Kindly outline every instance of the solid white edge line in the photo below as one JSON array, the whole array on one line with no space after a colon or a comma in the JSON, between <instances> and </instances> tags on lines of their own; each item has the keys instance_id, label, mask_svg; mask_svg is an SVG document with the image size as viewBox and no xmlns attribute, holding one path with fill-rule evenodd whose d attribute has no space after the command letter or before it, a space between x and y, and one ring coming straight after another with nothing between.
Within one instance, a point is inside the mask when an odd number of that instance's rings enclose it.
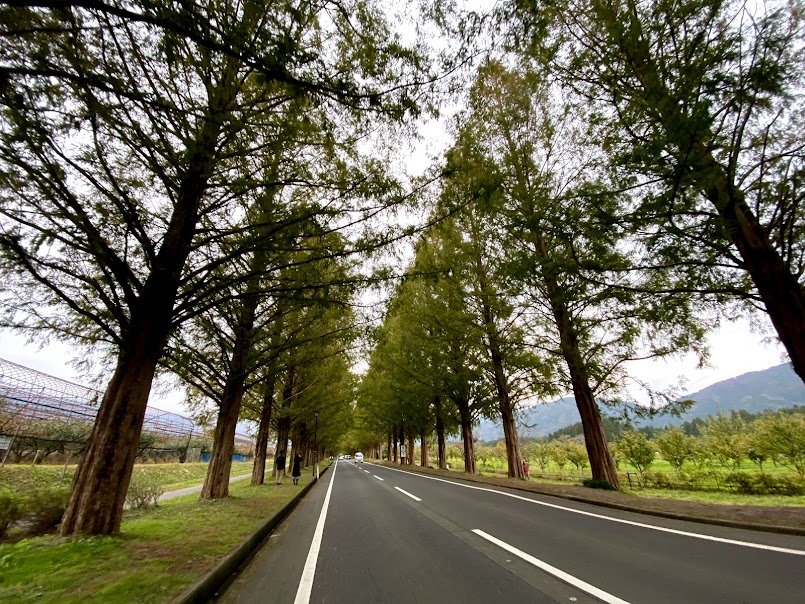
<instances>
[{"instance_id":1,"label":"solid white edge line","mask_svg":"<svg viewBox=\"0 0 805 604\"><path fill-rule=\"evenodd\" d=\"M373 475L375 478L381 481L384 481L384 479L376 475Z\"/></svg>"},{"instance_id":2,"label":"solid white edge line","mask_svg":"<svg viewBox=\"0 0 805 604\"><path fill-rule=\"evenodd\" d=\"M310 599L322 537L336 471L335 464L328 488L319 517L300 581L294 604L308 604Z\"/></svg>"},{"instance_id":3,"label":"solid white edge line","mask_svg":"<svg viewBox=\"0 0 805 604\"><path fill-rule=\"evenodd\" d=\"M800 556L805 556L805 550L799 550L712 536L707 534L695 533L648 524L599 514L562 506L488 488L458 483L444 479L384 466L390 470L399 472L418 477L447 483L455 486L494 493L539 505L586 516L662 532L744 547Z\"/></svg>"},{"instance_id":4,"label":"solid white edge line","mask_svg":"<svg viewBox=\"0 0 805 604\"><path fill-rule=\"evenodd\" d=\"M418 497L404 490L399 487L395 486L394 488L402 493L418 502L423 501Z\"/></svg>"},{"instance_id":5,"label":"solid white edge line","mask_svg":"<svg viewBox=\"0 0 805 604\"><path fill-rule=\"evenodd\" d=\"M617 597L555 567L526 553L511 545L479 529L473 529L472 532L548 573L573 586L609 604L628 604L628 602Z\"/></svg>"}]
</instances>

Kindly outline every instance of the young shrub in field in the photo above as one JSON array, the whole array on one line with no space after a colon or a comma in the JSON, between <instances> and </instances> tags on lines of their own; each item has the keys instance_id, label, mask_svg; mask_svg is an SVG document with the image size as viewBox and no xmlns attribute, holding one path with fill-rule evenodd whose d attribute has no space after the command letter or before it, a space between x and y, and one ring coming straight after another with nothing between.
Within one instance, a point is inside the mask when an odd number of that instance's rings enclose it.
<instances>
[{"instance_id":1,"label":"young shrub in field","mask_svg":"<svg viewBox=\"0 0 805 604\"><path fill-rule=\"evenodd\" d=\"M805 492L805 483L790 478L785 476L774 476L762 473L756 474L752 474L741 472L735 472L725 476L725 483L740 493L746 494L763 495L771 494L792 496L801 495Z\"/></svg>"},{"instance_id":2,"label":"young shrub in field","mask_svg":"<svg viewBox=\"0 0 805 604\"><path fill-rule=\"evenodd\" d=\"M45 534L58 526L66 509L68 498L68 491L64 489L41 488L29 492L25 502L24 517L29 523L30 533L38 535Z\"/></svg>"},{"instance_id":3,"label":"young shrub in field","mask_svg":"<svg viewBox=\"0 0 805 604\"><path fill-rule=\"evenodd\" d=\"M0 540L4 537L9 526L21 518L23 510L20 500L14 493L6 490L0 490Z\"/></svg>"},{"instance_id":4,"label":"young shrub in field","mask_svg":"<svg viewBox=\"0 0 805 604\"><path fill-rule=\"evenodd\" d=\"M805 476L805 415L799 414L784 415L776 414L758 420L755 432L757 440L763 443L764 450L776 463L787 466L797 471L800 476Z\"/></svg>"},{"instance_id":5,"label":"young shrub in field","mask_svg":"<svg viewBox=\"0 0 805 604\"><path fill-rule=\"evenodd\" d=\"M569 462L566 449L562 443L554 442L549 445L550 449L550 456L553 461L558 467L561 472L566 464Z\"/></svg>"},{"instance_id":6,"label":"young shrub in field","mask_svg":"<svg viewBox=\"0 0 805 604\"><path fill-rule=\"evenodd\" d=\"M686 461L692 459L694 447L694 443L692 438L684 433L682 429L676 427L672 427L661 432L655 439L655 443L662 457L678 472Z\"/></svg>"},{"instance_id":7,"label":"young shrub in field","mask_svg":"<svg viewBox=\"0 0 805 604\"><path fill-rule=\"evenodd\" d=\"M737 415L727 416L721 413L715 416L707 417L703 432L704 443L710 454L711 458L723 466L737 470L742 460L747 458L749 450L749 440L745 423L741 417Z\"/></svg>"},{"instance_id":8,"label":"young shrub in field","mask_svg":"<svg viewBox=\"0 0 805 604\"><path fill-rule=\"evenodd\" d=\"M661 489L672 489L679 488L679 485L672 480L673 475L662 472L651 472L645 471L642 476L642 479L645 486Z\"/></svg>"},{"instance_id":9,"label":"young shrub in field","mask_svg":"<svg viewBox=\"0 0 805 604\"><path fill-rule=\"evenodd\" d=\"M578 470L582 470L588 466L589 462L586 449L583 445L574 442L570 442L565 444L566 455L569 462Z\"/></svg>"},{"instance_id":10,"label":"young shrub in field","mask_svg":"<svg viewBox=\"0 0 805 604\"><path fill-rule=\"evenodd\" d=\"M651 465L654 461L655 457L655 449L653 444L649 441L645 435L639 432L629 431L625 431L617 442L617 447L623 456L625 460L635 467L641 476Z\"/></svg>"},{"instance_id":11,"label":"young shrub in field","mask_svg":"<svg viewBox=\"0 0 805 604\"><path fill-rule=\"evenodd\" d=\"M551 451L549 446L544 443L532 442L523 445L522 448L523 455L529 462L537 465L543 473L545 471L551 460Z\"/></svg>"},{"instance_id":12,"label":"young shrub in field","mask_svg":"<svg viewBox=\"0 0 805 604\"><path fill-rule=\"evenodd\" d=\"M145 509L151 506L156 507L159 498L164 492L164 488L159 480L155 478L140 474L135 474L132 478L126 496L126 502L129 507L135 509Z\"/></svg>"}]
</instances>

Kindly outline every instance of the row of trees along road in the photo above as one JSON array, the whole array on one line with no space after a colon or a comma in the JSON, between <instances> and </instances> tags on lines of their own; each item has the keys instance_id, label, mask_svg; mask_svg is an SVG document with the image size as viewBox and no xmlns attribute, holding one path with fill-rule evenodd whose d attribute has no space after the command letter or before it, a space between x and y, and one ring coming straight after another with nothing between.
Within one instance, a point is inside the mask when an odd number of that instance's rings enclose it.
<instances>
[{"instance_id":1,"label":"row of trees along road","mask_svg":"<svg viewBox=\"0 0 805 604\"><path fill-rule=\"evenodd\" d=\"M344 316L303 330L304 313L345 303L342 291L329 292L326 281L341 279L348 267L338 265L347 243L333 236L333 230L379 211L394 191L382 168L360 156L356 141L381 122L390 124L418 111L427 64L418 48L403 46L389 31L375 3L358 0L349 3L239 2L186 3L141 0L123 3L24 3L2 9L0 176L2 228L3 324L97 347L115 361L86 454L78 465L61 533L110 534L118 531L148 397L159 364L170 367L219 405L215 458L203 492L208 497L226 494L227 454L245 390L255 382L264 385L262 401L273 402L272 384L282 385L281 421L291 417L288 405L300 403L344 370L322 352L340 347L329 340L310 364L291 338L309 342L324 333L344 331ZM249 398L250 413L264 417L269 411ZM383 242L367 235L361 245L368 248ZM312 281L288 271L318 272Z\"/></svg>"},{"instance_id":2,"label":"row of trees along road","mask_svg":"<svg viewBox=\"0 0 805 604\"><path fill-rule=\"evenodd\" d=\"M753 10L742 3L705 0L679 3L539 0L506 4L494 16L494 33L507 39L507 49L480 67L465 110L456 121L453 144L443 164L444 184L437 208L451 217L420 240L410 279L400 287L381 329L362 397L369 435L427 434L435 424L443 468L441 431L446 422L458 423L464 443L466 471L473 472L471 423L480 414L502 417L510 476L520 475L520 455L511 417L515 402L572 391L580 413L593 478L619 485L596 400L622 396L627 383L626 361L701 349L703 335L726 304L735 313L738 301L766 310L799 375L805 379L803 336L802 159L802 69L795 59L803 47L801 11L789 4Z\"/></svg>"},{"instance_id":3,"label":"row of trees along road","mask_svg":"<svg viewBox=\"0 0 805 604\"><path fill-rule=\"evenodd\" d=\"M357 236L356 222L376 216L396 191L387 162L362 157L363 142L379 128L417 114L428 101L431 55L392 36L376 2L269 3L259 0L199 4L117 0L105 3L20 3L1 9L0 178L2 325L93 346L115 362L86 455L76 472L62 534L117 532L151 384L159 365L182 376L194 393L217 401L216 455L203 493L222 496L234 420L243 411L305 441L319 411L317 389L335 379L346 399L352 387L336 357L348 345L348 289L354 281L347 253L383 244L385 236ZM420 242L413 272L429 276L405 281L382 329L362 394L361 418L376 438L408 439L434 425L437 432L460 429L467 441L479 413L504 417L510 473L519 473L519 455L511 418L517 402L572 389L580 408L593 476L617 484L595 399L617 395L625 380L624 361L699 347L710 309L738 299L767 311L800 376L804 376L802 261L802 28L799 2L751 8L730 1L536 0L499 3L488 19L458 19L439 2L432 14L465 51L474 41L502 43L480 71L443 168L444 183L432 215L453 215ZM412 335L401 330L416 308L428 311ZM313 342L324 335L345 334L317 348ZM333 325L304 322L325 313ZM393 371L410 379L396 384L387 377Z\"/></svg>"}]
</instances>

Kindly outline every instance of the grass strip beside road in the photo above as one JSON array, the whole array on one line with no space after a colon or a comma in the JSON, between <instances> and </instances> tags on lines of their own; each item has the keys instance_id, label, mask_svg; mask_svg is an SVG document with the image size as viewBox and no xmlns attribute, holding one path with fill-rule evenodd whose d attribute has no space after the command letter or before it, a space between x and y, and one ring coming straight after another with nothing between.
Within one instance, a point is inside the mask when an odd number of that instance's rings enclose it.
<instances>
[{"instance_id":1,"label":"grass strip beside road","mask_svg":"<svg viewBox=\"0 0 805 604\"><path fill-rule=\"evenodd\" d=\"M0 488L4 487L16 492L26 492L36 488L69 487L76 468L76 465L25 465L7 465L0 470ZM157 482L168 491L198 484L204 481L209 467L208 463L166 463L162 464L134 464L134 474L144 476ZM252 462L232 462L231 477L251 473L253 466Z\"/></svg>"},{"instance_id":2,"label":"grass strip beside road","mask_svg":"<svg viewBox=\"0 0 805 604\"><path fill-rule=\"evenodd\" d=\"M103 602L164 602L172 600L207 573L269 517L281 509L313 478L307 469L296 487L289 482L280 486L269 484L253 487L245 481L230 485L230 498L203 502L194 494L170 500L151 510L126 512L119 537L89 537L61 538L55 535L26 539L17 543L0 545L0 602L50 602L54 603Z\"/></svg>"}]
</instances>

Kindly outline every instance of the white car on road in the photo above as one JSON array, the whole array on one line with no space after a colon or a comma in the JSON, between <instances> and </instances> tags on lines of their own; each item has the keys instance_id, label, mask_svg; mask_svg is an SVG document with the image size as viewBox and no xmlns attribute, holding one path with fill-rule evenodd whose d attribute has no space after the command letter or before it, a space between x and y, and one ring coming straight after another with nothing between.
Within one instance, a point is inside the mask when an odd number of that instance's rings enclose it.
<instances>
[{"instance_id":1,"label":"white car on road","mask_svg":"<svg viewBox=\"0 0 805 604\"><path fill-rule=\"evenodd\" d=\"M355 455L355 462L356 464L364 462L363 461L364 457L363 453L359 452L358 451Z\"/></svg>"}]
</instances>

